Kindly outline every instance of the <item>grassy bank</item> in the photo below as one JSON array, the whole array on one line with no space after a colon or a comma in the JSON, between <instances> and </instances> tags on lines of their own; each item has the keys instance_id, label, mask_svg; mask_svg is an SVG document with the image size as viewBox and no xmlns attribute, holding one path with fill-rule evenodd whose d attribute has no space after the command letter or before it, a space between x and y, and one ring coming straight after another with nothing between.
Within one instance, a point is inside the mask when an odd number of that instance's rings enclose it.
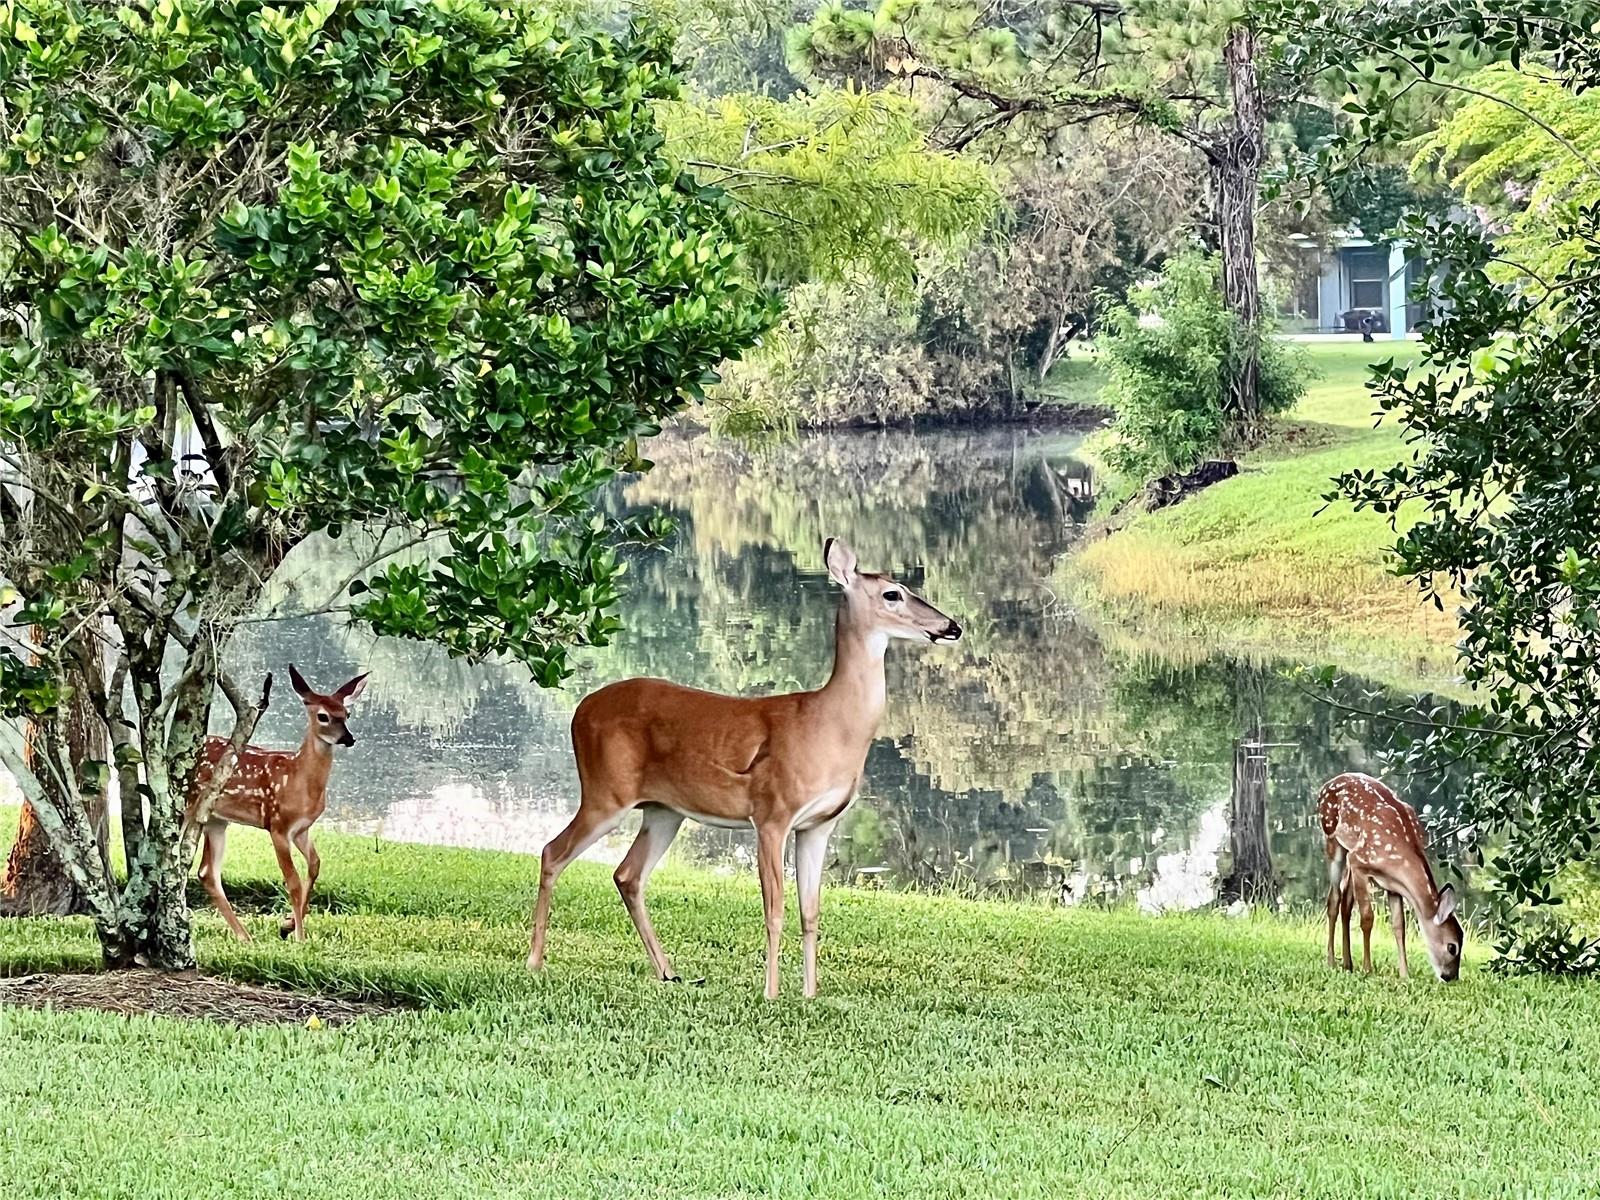
<instances>
[{"instance_id":1,"label":"grassy bank","mask_svg":"<svg viewBox=\"0 0 1600 1200\"><path fill-rule=\"evenodd\" d=\"M1393 539L1384 518L1337 503L1320 512L1331 478L1347 468L1392 466L1405 450L1393 424L1373 429L1374 403L1364 387L1368 362L1405 353L1405 346L1352 342L1307 346L1320 375L1278 436L1241 460L1242 474L1166 511L1136 517L1116 534L1086 546L1066 568L1080 594L1124 629L1137 634L1156 629L1241 653L1294 654L1428 682L1448 675L1456 629L1452 616L1422 604L1408 582L1388 574L1382 550Z\"/></svg>"},{"instance_id":2,"label":"grassy bank","mask_svg":"<svg viewBox=\"0 0 1600 1200\"><path fill-rule=\"evenodd\" d=\"M789 946L782 1001L760 1000L760 910L754 881L664 868L651 891L657 926L686 977L706 975L704 988L653 984L605 868L580 863L562 880L548 974L534 981L520 970L535 863L524 857L399 846L325 835L323 888L306 945L278 943L267 910L275 877L262 837L241 833L229 847L232 890L259 903L245 919L262 940L240 948L208 910L198 918L204 967L245 980L287 982L349 995L404 995L426 1008L337 1028L227 1028L144 1018L0 1010L0 1172L8 1198L315 1195L414 1200L467 1196L1159 1197L1592 1195L1600 1142L1600 990L1540 981L1492 979L1475 958L1459 986L1342 976L1322 968L1319 931L1303 924L1201 917L1157 919L831 888L824 893L823 999L799 1001L796 948ZM0 924L0 972L91 964L94 946L83 922Z\"/></svg>"}]
</instances>

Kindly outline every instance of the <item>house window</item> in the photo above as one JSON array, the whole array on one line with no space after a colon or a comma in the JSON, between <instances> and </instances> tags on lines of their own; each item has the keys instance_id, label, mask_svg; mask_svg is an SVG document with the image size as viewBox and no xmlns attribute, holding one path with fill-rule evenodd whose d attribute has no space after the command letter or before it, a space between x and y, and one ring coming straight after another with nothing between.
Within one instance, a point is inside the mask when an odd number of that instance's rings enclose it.
<instances>
[{"instance_id":1,"label":"house window","mask_svg":"<svg viewBox=\"0 0 1600 1200\"><path fill-rule=\"evenodd\" d=\"M1386 287L1388 276L1388 254L1381 250L1356 250L1348 253L1350 307L1354 309L1371 309L1382 310L1386 308Z\"/></svg>"}]
</instances>

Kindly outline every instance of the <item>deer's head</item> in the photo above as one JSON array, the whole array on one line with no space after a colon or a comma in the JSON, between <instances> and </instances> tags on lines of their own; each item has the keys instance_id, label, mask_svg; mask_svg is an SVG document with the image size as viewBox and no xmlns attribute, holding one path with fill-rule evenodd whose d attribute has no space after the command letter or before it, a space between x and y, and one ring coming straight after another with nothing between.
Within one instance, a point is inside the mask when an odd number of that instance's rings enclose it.
<instances>
[{"instance_id":1,"label":"deer's head","mask_svg":"<svg viewBox=\"0 0 1600 1200\"><path fill-rule=\"evenodd\" d=\"M310 687L294 665L290 663L289 670L292 685L306 707L309 725L317 738L327 746L353 746L354 739L347 726L350 705L359 697L366 684L367 674L363 673L348 681L331 694L318 693Z\"/></svg>"},{"instance_id":2,"label":"deer's head","mask_svg":"<svg viewBox=\"0 0 1600 1200\"><path fill-rule=\"evenodd\" d=\"M824 555L829 574L843 589L853 618L888 637L933 642L958 641L962 633L960 625L899 582L885 574L875 574L858 571L856 555L840 538L828 538L824 544Z\"/></svg>"},{"instance_id":3,"label":"deer's head","mask_svg":"<svg viewBox=\"0 0 1600 1200\"><path fill-rule=\"evenodd\" d=\"M1432 965L1438 978L1444 982L1452 982L1458 979L1465 932L1455 912L1456 896L1453 885L1447 884L1439 890L1437 910L1431 920L1420 922Z\"/></svg>"}]
</instances>

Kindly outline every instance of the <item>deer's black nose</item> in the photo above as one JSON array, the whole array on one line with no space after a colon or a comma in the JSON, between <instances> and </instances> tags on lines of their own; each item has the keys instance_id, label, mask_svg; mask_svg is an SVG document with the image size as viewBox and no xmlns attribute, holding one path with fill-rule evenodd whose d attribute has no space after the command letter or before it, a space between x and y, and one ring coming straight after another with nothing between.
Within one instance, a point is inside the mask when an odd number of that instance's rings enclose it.
<instances>
[{"instance_id":1,"label":"deer's black nose","mask_svg":"<svg viewBox=\"0 0 1600 1200\"><path fill-rule=\"evenodd\" d=\"M946 627L933 637L935 641L941 640L958 641L962 635L962 628L958 623L952 620L947 623Z\"/></svg>"},{"instance_id":2,"label":"deer's black nose","mask_svg":"<svg viewBox=\"0 0 1600 1200\"><path fill-rule=\"evenodd\" d=\"M350 732L346 730L338 742L339 745L347 747L355 745L355 740Z\"/></svg>"}]
</instances>

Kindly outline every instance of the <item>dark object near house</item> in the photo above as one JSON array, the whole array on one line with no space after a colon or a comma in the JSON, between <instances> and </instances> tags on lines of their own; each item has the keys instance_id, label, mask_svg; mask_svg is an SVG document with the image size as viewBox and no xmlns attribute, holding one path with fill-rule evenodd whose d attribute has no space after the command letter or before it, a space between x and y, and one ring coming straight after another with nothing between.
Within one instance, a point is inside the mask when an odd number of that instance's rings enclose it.
<instances>
[{"instance_id":1,"label":"dark object near house","mask_svg":"<svg viewBox=\"0 0 1600 1200\"><path fill-rule=\"evenodd\" d=\"M1213 484L1239 475L1238 464L1231 460L1208 460L1186 473L1165 476L1146 484L1143 495L1143 504L1147 511L1155 511L1175 504Z\"/></svg>"},{"instance_id":2,"label":"dark object near house","mask_svg":"<svg viewBox=\"0 0 1600 1200\"><path fill-rule=\"evenodd\" d=\"M1385 333L1389 331L1387 315L1380 310L1370 309L1350 309L1341 314L1340 321L1345 332L1362 333L1365 340L1371 340L1371 333Z\"/></svg>"}]
</instances>

